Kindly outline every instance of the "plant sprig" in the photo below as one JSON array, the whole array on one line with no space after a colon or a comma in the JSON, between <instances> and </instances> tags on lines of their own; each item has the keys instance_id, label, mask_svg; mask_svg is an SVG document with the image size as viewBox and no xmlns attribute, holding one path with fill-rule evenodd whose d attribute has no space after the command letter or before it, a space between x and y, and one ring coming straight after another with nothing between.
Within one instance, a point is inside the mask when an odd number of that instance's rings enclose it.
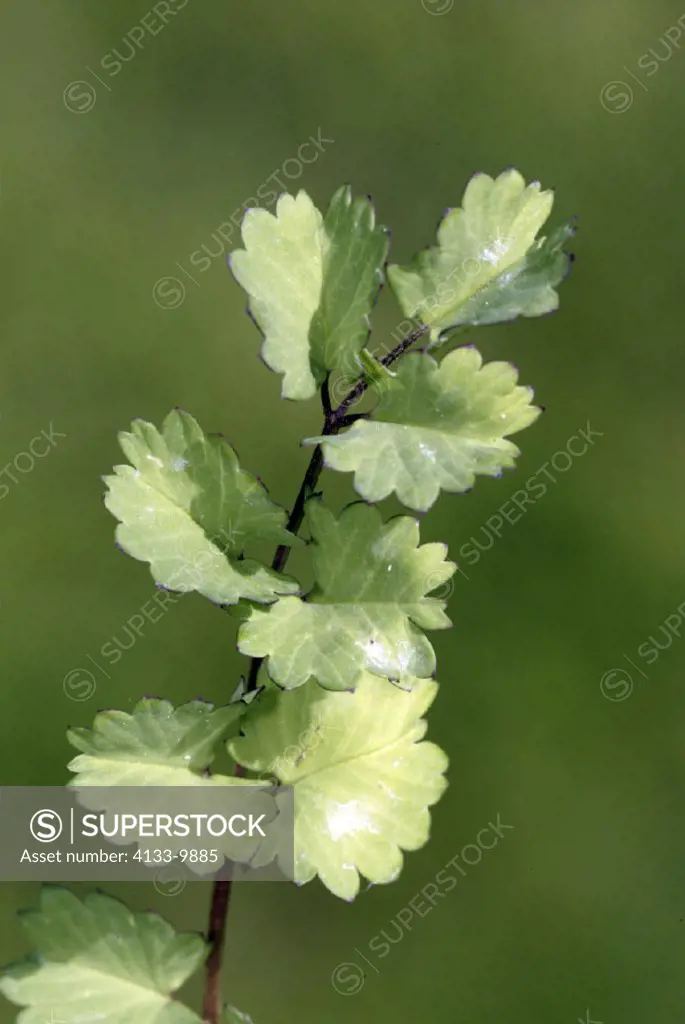
<instances>
[{"instance_id":1,"label":"plant sprig","mask_svg":"<svg viewBox=\"0 0 685 1024\"><path fill-rule=\"evenodd\" d=\"M235 452L222 437L206 435L189 414L174 409L160 429L140 420L119 437L127 460L107 478L106 506L118 520L116 543L131 556L147 563L158 586L180 592L195 591L222 607L239 610L238 649L251 660L237 699L218 709L197 700L175 708L166 701L144 700L131 712L100 712L90 729L74 729L68 737L80 754L69 764L78 785L206 786L253 785L267 774L280 787L293 787L295 803L294 880L301 885L317 877L338 898L355 899L363 877L378 885L398 878L405 852L420 848L430 837L430 808L444 792L447 757L425 738L425 713L436 697L435 654L426 632L450 626L441 594L456 568L442 544L421 544L417 519L405 514L385 522L375 503L394 493L411 510L427 511L442 492L464 492L482 475L494 476L513 466L520 450L508 439L540 414L510 364L484 361L475 348L442 346L464 329L551 312L558 306L557 287L569 269L568 225L542 237L553 195L510 169L495 179L475 174L459 207L448 211L438 229L437 245L420 253L407 267L386 266L389 233L377 224L371 201L340 188L323 215L304 191L279 197L275 212L248 210L242 226L243 246L229 258L233 273L248 295L250 313L263 335L263 361L283 378L283 397L299 401L319 393L324 420L305 473L290 514L270 500L261 482L241 467ZM229 1024L250 1019L223 1002L221 967L232 883L214 881L207 936L177 935L162 918L133 914L109 896L78 899L64 889L46 888L28 925L42 959L5 972L0 990L20 1007L26 1024L50 1013L65 1024L93 1024L104 1015L128 1023L200 1024L201 1018L172 995L205 959L204 1022ZM380 358L368 349L371 313L387 272L388 279L413 329ZM324 467L350 474L359 499L337 513L325 506L319 484ZM307 594L284 570L306 522L315 583ZM236 765L234 776L210 777L207 769L219 744L226 742ZM270 566L250 557L257 542L277 545ZM120 938L121 960L101 954L109 935ZM337 406L331 400L331 381L353 382ZM378 399L370 412L351 411L368 391ZM257 855L280 861L278 846Z\"/></svg>"}]
</instances>

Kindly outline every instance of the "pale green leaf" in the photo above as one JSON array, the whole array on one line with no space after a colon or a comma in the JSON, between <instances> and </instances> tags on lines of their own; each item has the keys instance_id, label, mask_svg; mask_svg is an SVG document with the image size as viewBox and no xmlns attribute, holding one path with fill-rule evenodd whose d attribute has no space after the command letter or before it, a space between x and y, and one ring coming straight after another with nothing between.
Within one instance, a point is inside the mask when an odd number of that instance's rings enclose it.
<instances>
[{"instance_id":1,"label":"pale green leaf","mask_svg":"<svg viewBox=\"0 0 685 1024\"><path fill-rule=\"evenodd\" d=\"M23 915L23 922L35 947L37 959L9 968L0 981L0 990L8 999L24 1008L17 1018L19 1024L129 1024L200 1024L200 1017L171 997L200 966L206 953L205 944L199 934L177 934L168 922L153 913L133 913L120 901L100 893L89 894L83 902L65 888L45 887L41 893L40 909Z\"/></svg>"},{"instance_id":2,"label":"pale green leaf","mask_svg":"<svg viewBox=\"0 0 685 1024\"><path fill-rule=\"evenodd\" d=\"M559 303L555 289L567 272L570 257L560 249L571 231L563 227L547 240L537 237L550 214L554 199L552 191L542 191L538 181L528 185L520 174L512 168L494 180L486 174L476 174L467 185L462 206L448 211L438 228L438 246L420 252L408 267L390 266L387 275L405 313L429 326L431 341L437 341L443 331L460 326L494 323L521 315L535 316L554 311Z\"/></svg>"},{"instance_id":3,"label":"pale green leaf","mask_svg":"<svg viewBox=\"0 0 685 1024\"><path fill-rule=\"evenodd\" d=\"M434 699L438 684L428 679L407 680L407 690L392 686L370 673L361 674L354 693L325 691L313 681L293 693L267 692L252 706L244 727L244 736L230 742L231 754L246 767L259 772L274 772L283 784L295 787L295 880L302 885L317 875L334 894L349 900L358 894L360 873L375 884L393 881L402 869L402 850L416 850L428 840L430 824L428 807L438 801L445 787L446 756L436 745L421 741L427 725L421 717Z\"/></svg>"},{"instance_id":4,"label":"pale green leaf","mask_svg":"<svg viewBox=\"0 0 685 1024\"><path fill-rule=\"evenodd\" d=\"M244 248L231 253L230 265L237 280L249 295L249 310L265 338L261 354L269 367L283 376L283 396L289 399L309 399L332 368L351 374L357 372L356 356L365 344L369 331L368 316L380 288L388 244L386 230L375 225L373 208L367 197L352 198L348 186L337 191L324 218L304 191L280 196L274 214L262 209L249 209L241 226Z\"/></svg>"},{"instance_id":5,"label":"pale green leaf","mask_svg":"<svg viewBox=\"0 0 685 1024\"><path fill-rule=\"evenodd\" d=\"M419 546L419 524L409 516L397 517L384 525L376 508L360 503L350 505L337 520L316 498L307 504L307 517L313 540L313 557L316 585L307 598L285 597L266 611L254 608L250 619L239 627L238 649L253 657L268 657L267 668L271 679L289 690L314 677L324 688L351 689L364 669L404 684L409 677L429 677L435 669L435 652L422 630L449 627L442 600L425 596L451 578L456 565L445 561L446 547L438 542Z\"/></svg>"},{"instance_id":6,"label":"pale green leaf","mask_svg":"<svg viewBox=\"0 0 685 1024\"><path fill-rule=\"evenodd\" d=\"M271 369L284 376L283 396L292 399L304 399L312 396L320 382L312 371L309 347L309 331L320 302L323 282L323 264L328 245L321 214L303 189L294 197L285 193L278 199L275 215L260 208L248 210L242 224L243 249L235 250L230 257L230 265L237 282L248 292L250 313L264 336L262 357Z\"/></svg>"},{"instance_id":7,"label":"pale green leaf","mask_svg":"<svg viewBox=\"0 0 685 1024\"><path fill-rule=\"evenodd\" d=\"M68 731L68 741L82 753L71 760L67 768L76 774L70 785L103 787L118 786L169 786L178 787L213 784L234 784L236 780L217 776L209 778L202 774L212 761L217 741L229 731L235 731L247 705L239 701L218 709L203 701L196 700L175 708L169 701L155 698L145 698L134 707L132 713L116 710L102 711L95 716L92 729L73 728Z\"/></svg>"},{"instance_id":8,"label":"pale green leaf","mask_svg":"<svg viewBox=\"0 0 685 1024\"><path fill-rule=\"evenodd\" d=\"M291 544L297 541L285 528L286 512L269 499L264 486L254 477L240 468L235 452L221 436L206 437L192 417L176 409L167 416L161 432L150 423L135 420L129 433L120 434L120 443L131 464L115 466L114 474L105 478L108 489L104 504L120 522L116 532L117 543L132 557L150 563L152 573L159 586L182 592L197 591L218 604L235 604L242 598L261 603L273 602L281 594L291 594L299 590L296 582L241 557L245 546L261 541Z\"/></svg>"},{"instance_id":9,"label":"pale green leaf","mask_svg":"<svg viewBox=\"0 0 685 1024\"><path fill-rule=\"evenodd\" d=\"M555 289L567 275L572 258L562 247L575 233L575 229L568 223L555 230L550 236L536 241L523 259L513 267L495 278L461 306L459 313L459 324L467 326L482 326L512 320L519 316L534 317L555 311L559 304L559 297Z\"/></svg>"},{"instance_id":10,"label":"pale green leaf","mask_svg":"<svg viewBox=\"0 0 685 1024\"><path fill-rule=\"evenodd\" d=\"M175 708L168 701L146 697L134 707L132 714L114 709L96 714L92 729L70 729L67 735L71 744L82 752L67 765L74 775L69 784L78 790L79 802L88 808L109 814L131 812L131 799L126 787L145 787L144 809L147 813L174 814L178 808L178 791L194 786L193 813L213 813L216 809L214 787L250 786L264 788L265 783L232 775L206 774L220 736L236 734L247 704L241 700L215 710L211 704L196 700ZM214 841L215 848L230 860L245 861L253 856L261 840L236 837L228 833ZM201 848L206 840L189 839L180 834L164 838L165 849L175 853L182 849ZM265 791L251 798L251 810L265 812L268 821L277 813L272 796ZM187 860L185 865L197 874L211 874L220 866L213 862ZM161 844L158 836L131 835L141 851L154 850Z\"/></svg>"},{"instance_id":11,"label":"pale green leaf","mask_svg":"<svg viewBox=\"0 0 685 1024\"><path fill-rule=\"evenodd\" d=\"M531 404L532 390L518 385L516 368L502 361L483 365L481 356L473 347L462 347L450 353L439 364L428 354L411 353L399 363L393 386L384 391L371 419L357 420L350 429L338 435L308 439L305 444L322 443L326 464L335 470L355 473L354 487L366 501L379 501L394 492L406 506L424 511L433 504L441 490L459 493L473 487L476 475L496 476L513 465L520 450L505 437L523 429L535 420L541 411Z\"/></svg>"}]
</instances>

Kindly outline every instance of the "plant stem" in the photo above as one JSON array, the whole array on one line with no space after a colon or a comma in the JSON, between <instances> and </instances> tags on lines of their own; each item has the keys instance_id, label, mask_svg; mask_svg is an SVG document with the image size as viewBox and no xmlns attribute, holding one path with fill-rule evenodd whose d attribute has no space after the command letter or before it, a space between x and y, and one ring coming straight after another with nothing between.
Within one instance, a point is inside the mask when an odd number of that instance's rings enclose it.
<instances>
[{"instance_id":1,"label":"plant stem","mask_svg":"<svg viewBox=\"0 0 685 1024\"><path fill-rule=\"evenodd\" d=\"M213 886L207 935L209 953L206 962L206 977L203 1007L203 1018L209 1024L220 1024L222 1013L221 965L232 886L231 880L216 880ZM321 396L325 419L321 434L331 436L350 423L348 411L367 391L369 384L367 378L361 378L335 410L331 408L328 380L322 385ZM313 452L287 523L287 530L296 536L303 522L306 502L315 490L324 464L322 447L318 444ZM427 328L422 325L409 334L379 362L386 367L390 366L427 332ZM285 567L292 548L288 545L280 545L276 550L272 563L272 569L279 574ZM256 689L259 672L263 658L252 658L247 684L248 693ZM244 776L244 766L236 765L234 775Z\"/></svg>"},{"instance_id":2,"label":"plant stem","mask_svg":"<svg viewBox=\"0 0 685 1024\"><path fill-rule=\"evenodd\" d=\"M226 926L232 888L230 880L216 880L213 885L207 939L210 949L206 962L206 978L203 1005L203 1019L212 1024L219 1024L222 1014L221 965Z\"/></svg>"},{"instance_id":3,"label":"plant stem","mask_svg":"<svg viewBox=\"0 0 685 1024\"><path fill-rule=\"evenodd\" d=\"M324 382L321 391L322 403L325 414L325 420L321 435L333 435L349 424L348 410L363 396L369 385L366 378L362 378L348 394L342 402L335 410L331 409L328 381ZM303 521L306 502L315 489L324 464L322 447L318 444L314 450L287 523L287 530L291 533L297 535ZM409 334L381 360L382 365L389 367L420 338L426 333L427 328L422 325ZM292 548L288 545L280 545L277 549L272 562L272 569L278 573L283 572ZM258 675L263 659L254 657L251 661L247 685L247 693L257 688Z\"/></svg>"}]
</instances>

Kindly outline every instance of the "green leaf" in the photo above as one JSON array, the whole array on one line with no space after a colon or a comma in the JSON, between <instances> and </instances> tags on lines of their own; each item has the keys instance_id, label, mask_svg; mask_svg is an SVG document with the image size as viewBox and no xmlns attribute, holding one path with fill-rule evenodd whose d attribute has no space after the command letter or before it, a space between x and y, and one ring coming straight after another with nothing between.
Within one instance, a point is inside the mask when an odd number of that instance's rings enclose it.
<instances>
[{"instance_id":1,"label":"green leaf","mask_svg":"<svg viewBox=\"0 0 685 1024\"><path fill-rule=\"evenodd\" d=\"M286 512L270 500L261 482L240 468L235 452L220 436L206 437L191 415L175 409L165 419L161 433L150 423L135 420L129 433L120 434L120 443L131 464L115 466L114 475L104 478L108 488L104 504L120 522L115 534L118 544L132 557L150 563L152 573L159 586L182 592L195 590L218 604L235 604L242 598L262 603L274 602L280 594L291 594L299 590L296 582L242 558L244 546L261 541L290 544L298 542L285 528Z\"/></svg>"},{"instance_id":2,"label":"green leaf","mask_svg":"<svg viewBox=\"0 0 685 1024\"><path fill-rule=\"evenodd\" d=\"M430 327L432 342L438 341L442 332L455 327L494 323L520 316L536 316L553 311L559 306L555 289L567 272L571 259L561 248L573 231L566 225L545 241L536 237L551 213L554 198L552 191L542 191L538 181L528 185L520 174L512 168L494 180L484 173L473 176L465 189L462 208L448 210L438 229L438 246L419 253L408 267L390 266L387 275L404 312Z\"/></svg>"},{"instance_id":3,"label":"green leaf","mask_svg":"<svg viewBox=\"0 0 685 1024\"><path fill-rule=\"evenodd\" d=\"M516 385L517 371L510 364L495 361L484 366L477 349L463 346L450 353L438 364L429 354L411 353L399 364L393 386L384 391L371 419L361 419L340 435L306 439L305 444L322 443L326 465L336 470L355 473L354 488L367 501L377 502L394 492L406 506L424 511L434 503L441 489L451 492L463 492L473 486L476 475L496 476L513 465L520 450L505 437L530 425L541 412L531 404L532 389Z\"/></svg>"},{"instance_id":4,"label":"green leaf","mask_svg":"<svg viewBox=\"0 0 685 1024\"><path fill-rule=\"evenodd\" d=\"M425 595L449 580L457 566L444 560L446 545L435 543L419 546L419 524L411 517L398 517L383 525L378 509L361 503L350 505L337 520L316 498L307 504L307 517L313 540L313 559L316 584L307 598L285 597L267 611L254 608L250 619L239 628L238 647L245 655L268 658L267 672L277 684L291 690L313 677L325 688L352 689L364 669L405 684L410 677L429 677L435 669L435 652L421 629L441 629L451 625L444 611L445 602Z\"/></svg>"},{"instance_id":5,"label":"green leaf","mask_svg":"<svg viewBox=\"0 0 685 1024\"><path fill-rule=\"evenodd\" d=\"M40 909L23 914L23 923L35 946L38 959L8 969L0 981L0 991L11 1001L25 1008L17 1018L19 1024L101 1024L105 1020L112 1024L201 1024L198 1016L171 997L200 966L206 953L205 944L199 934L177 934L168 922L153 913L133 913L120 901L100 893L89 894L83 902L65 888L46 887L41 892Z\"/></svg>"},{"instance_id":6,"label":"green leaf","mask_svg":"<svg viewBox=\"0 0 685 1024\"><path fill-rule=\"evenodd\" d=\"M523 260L509 270L499 275L464 304L459 310L459 324L471 326L481 326L512 320L521 315L528 317L543 315L556 310L559 304L559 298L555 289L567 275L572 258L562 247L575 233L575 228L565 223L548 237L540 239L534 243Z\"/></svg>"},{"instance_id":7,"label":"green leaf","mask_svg":"<svg viewBox=\"0 0 685 1024\"><path fill-rule=\"evenodd\" d=\"M373 207L367 197L352 198L350 187L344 186L333 195L324 223L327 245L323 265L323 282L320 304L313 319L310 332L311 357L316 378L321 381L329 370L335 369L349 375L358 374L358 356L362 351L370 333L369 314L383 282L383 267L388 253L388 235L384 228L376 226Z\"/></svg>"},{"instance_id":8,"label":"green leaf","mask_svg":"<svg viewBox=\"0 0 685 1024\"><path fill-rule=\"evenodd\" d=\"M132 714L115 710L103 711L96 715L92 729L70 729L67 734L70 742L80 753L67 766L74 774L68 785L79 790L78 801L89 809L111 814L130 812L130 796L126 788L119 794L118 787L145 787L145 811L172 815L177 809L179 788L195 787L192 811L214 813L217 804L209 792L215 787L254 786L266 791L251 797L251 810L265 812L268 821L277 813L273 798L265 789L266 783L237 776L205 773L214 756L217 741L227 733L235 735L248 704L241 700L215 710L211 704L196 700L175 708L166 700L146 697L135 706ZM216 849L232 861L250 861L260 844L260 838L244 839L227 834L215 840ZM176 853L181 849L199 849L205 841L181 836L165 837L165 848ZM198 874L210 874L217 870L216 863L198 861L185 861L183 866ZM153 850L160 844L157 836L133 835L129 841L136 842L140 850Z\"/></svg>"},{"instance_id":9,"label":"green leaf","mask_svg":"<svg viewBox=\"0 0 685 1024\"><path fill-rule=\"evenodd\" d=\"M119 786L181 786L234 784L245 781L221 776L206 777L202 774L212 761L217 741L230 730L235 731L247 706L240 701L215 710L211 704L196 700L175 708L169 701L146 697L135 706L132 713L116 710L102 711L96 715L92 729L80 728L70 729L67 734L70 743L81 752L67 766L76 776L69 785L102 787Z\"/></svg>"},{"instance_id":10,"label":"green leaf","mask_svg":"<svg viewBox=\"0 0 685 1024\"><path fill-rule=\"evenodd\" d=\"M354 693L326 691L312 682L293 693L267 692L251 709L244 726L244 736L231 741L230 750L238 762L255 771L275 771L282 784L294 786L295 810L295 880L302 885L317 876L338 897L351 900L358 893L360 873L375 884L394 881L402 868L402 850L416 850L428 840L430 824L429 808L444 792L447 757L435 744L421 741L427 726L421 717L434 699L438 684L428 679L407 680L408 690L400 689L369 673L362 673Z\"/></svg>"},{"instance_id":11,"label":"green leaf","mask_svg":"<svg viewBox=\"0 0 685 1024\"><path fill-rule=\"evenodd\" d=\"M369 334L368 316L380 288L388 244L387 232L375 224L373 207L367 197L352 198L349 187L343 187L335 193L324 219L305 191L279 197L275 215L259 208L248 211L242 224L244 248L231 253L230 264L235 277L249 295L249 310L264 336L262 355L269 368L284 376L283 396L294 400L312 397L330 369L337 369L352 375L357 369L356 356L363 347Z\"/></svg>"}]
</instances>

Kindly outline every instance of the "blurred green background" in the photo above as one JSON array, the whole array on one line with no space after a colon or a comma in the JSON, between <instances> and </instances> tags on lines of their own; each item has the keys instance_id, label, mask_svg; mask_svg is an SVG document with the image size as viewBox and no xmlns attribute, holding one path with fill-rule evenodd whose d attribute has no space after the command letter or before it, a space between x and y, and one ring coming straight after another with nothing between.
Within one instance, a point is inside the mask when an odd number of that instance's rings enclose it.
<instances>
[{"instance_id":1,"label":"blurred green background","mask_svg":"<svg viewBox=\"0 0 685 1024\"><path fill-rule=\"evenodd\" d=\"M557 191L554 221L579 213L578 262L563 288L560 314L473 333L485 356L513 359L547 413L522 437L519 468L462 496L443 496L424 524L424 539L445 539L462 566L451 601L454 630L434 635L442 689L430 717L430 736L450 753L450 788L434 813L432 838L393 885L364 891L352 906L336 900L321 887L244 886L235 893L227 951L226 993L259 1024L430 1020L436 1024L595 1020L611 1024L681 1021L685 996L684 643L677 639L649 666L636 651L663 622L685 598L685 430L683 426L683 298L685 53L663 38L684 12L666 0L582 0L572 5L513 0L353 0L337 5L304 0L272 5L181 0L115 76L102 67L153 6L140 0L110 4L9 0L0 10L0 219L1 303L0 464L10 463L43 428L66 434L0 501L0 622L3 638L2 783L59 784L67 779L65 728L112 706L128 709L143 694L225 701L242 669L231 619L197 597L184 598L111 667L98 653L155 592L148 569L117 551L99 477L120 459L115 434L138 415L158 422L174 404L191 411L207 430L222 430L283 505L291 502L307 459L298 439L320 430L317 404L279 403L280 380L258 360L259 337L221 254L200 274L189 259L204 244L219 252L211 234L318 131L334 142L292 182L323 204L342 181L374 196L379 218L393 230L393 259L404 261L430 240L444 207L457 204L470 174L513 166ZM367 947L416 893L498 814L515 828L379 961ZM458 550L586 422L603 436L471 567ZM109 887L137 907L155 906L181 927L202 928L209 892L191 885L172 899L141 885ZM13 911L36 901L34 887L0 886L0 962L18 958L26 947ZM375 313L375 341L386 342L400 317L387 290ZM367 971L361 990L336 992L330 975L344 961ZM155 282L172 275L185 283L185 297L175 309L153 300ZM88 700L62 682L77 667L92 671L97 688ZM352 497L350 478L325 476L326 493L338 508ZM603 695L599 680L613 667L632 673L634 686L610 676ZM0 1022L13 1020L15 1009L2 1002Z\"/></svg>"}]
</instances>

